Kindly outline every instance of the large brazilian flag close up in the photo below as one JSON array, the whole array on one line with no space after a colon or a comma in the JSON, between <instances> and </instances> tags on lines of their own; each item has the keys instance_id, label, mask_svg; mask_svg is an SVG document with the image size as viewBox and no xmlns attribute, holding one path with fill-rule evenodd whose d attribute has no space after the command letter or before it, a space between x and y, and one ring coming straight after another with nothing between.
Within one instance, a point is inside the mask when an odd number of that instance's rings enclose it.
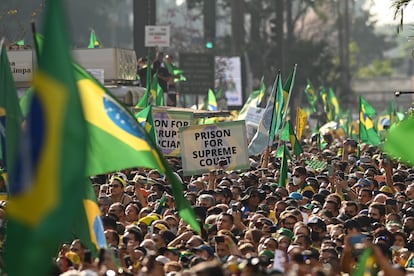
<instances>
[{"instance_id":1,"label":"large brazilian flag close up","mask_svg":"<svg viewBox=\"0 0 414 276\"><path fill-rule=\"evenodd\" d=\"M87 144L86 143L87 132L82 107L73 72L69 46L70 46L62 2L61 0L47 0L44 24L45 44L38 60L38 66L34 78L34 93L22 138L20 144L16 167L10 174L10 199L7 206L8 222L5 252L6 269L9 275L48 275L52 258L57 252L60 243L71 238L72 226L81 208L85 190L84 183Z\"/></svg>"}]
</instances>

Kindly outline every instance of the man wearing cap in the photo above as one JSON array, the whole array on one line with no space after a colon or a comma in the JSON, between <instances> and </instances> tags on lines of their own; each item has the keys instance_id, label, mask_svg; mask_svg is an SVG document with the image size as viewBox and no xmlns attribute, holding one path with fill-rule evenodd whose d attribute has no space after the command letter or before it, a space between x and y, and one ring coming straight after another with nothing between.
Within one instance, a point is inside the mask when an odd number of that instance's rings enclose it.
<instances>
[{"instance_id":1,"label":"man wearing cap","mask_svg":"<svg viewBox=\"0 0 414 276\"><path fill-rule=\"evenodd\" d=\"M205 244L193 248L193 251L195 251L197 256L201 258L205 261L212 261L215 259L214 254L214 249L211 247Z\"/></svg>"},{"instance_id":2,"label":"man wearing cap","mask_svg":"<svg viewBox=\"0 0 414 276\"><path fill-rule=\"evenodd\" d=\"M250 187L246 190L245 194L241 200L243 206L241 210L242 212L243 218L247 218L249 213L252 212L256 212L260 203L264 200L266 195L264 191L256 188L254 187Z\"/></svg>"},{"instance_id":3,"label":"man wearing cap","mask_svg":"<svg viewBox=\"0 0 414 276\"><path fill-rule=\"evenodd\" d=\"M122 178L119 176L115 176L111 178L109 186L110 197L111 197L113 202L119 202L123 204L124 206L133 200L132 199L132 198L124 192L124 189L126 185L126 181Z\"/></svg>"},{"instance_id":4,"label":"man wearing cap","mask_svg":"<svg viewBox=\"0 0 414 276\"><path fill-rule=\"evenodd\" d=\"M314 248L320 248L322 241L326 234L327 229L326 227L326 223L319 217L314 216L310 218L307 225L310 227L311 231L311 236L312 244Z\"/></svg>"}]
</instances>

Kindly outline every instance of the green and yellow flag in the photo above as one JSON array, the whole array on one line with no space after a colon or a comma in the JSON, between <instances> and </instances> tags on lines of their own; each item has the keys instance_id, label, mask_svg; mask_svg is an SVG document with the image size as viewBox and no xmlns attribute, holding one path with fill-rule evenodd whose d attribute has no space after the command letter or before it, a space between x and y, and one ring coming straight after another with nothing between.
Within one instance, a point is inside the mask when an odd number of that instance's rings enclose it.
<instances>
[{"instance_id":1,"label":"green and yellow flag","mask_svg":"<svg viewBox=\"0 0 414 276\"><path fill-rule=\"evenodd\" d=\"M297 158L302 152L303 154L303 150L301 145L297 138L290 120L286 122L286 124L281 136L281 140L284 141L290 141L292 149Z\"/></svg>"},{"instance_id":2,"label":"green and yellow flag","mask_svg":"<svg viewBox=\"0 0 414 276\"><path fill-rule=\"evenodd\" d=\"M402 161L411 165L414 165L414 148L407 146L408 141L413 141L414 137L414 116L413 115L401 121L394 127L390 129L386 135L386 138L384 144L384 151L390 155Z\"/></svg>"},{"instance_id":3,"label":"green and yellow flag","mask_svg":"<svg viewBox=\"0 0 414 276\"><path fill-rule=\"evenodd\" d=\"M102 43L100 41L97 37L94 30L91 30L90 35L89 43L88 48L102 48Z\"/></svg>"},{"instance_id":4,"label":"green and yellow flag","mask_svg":"<svg viewBox=\"0 0 414 276\"><path fill-rule=\"evenodd\" d=\"M290 93L291 94L294 84L295 76L296 74L297 64L295 64L294 67L290 73L287 80L283 87L283 99L284 97L283 105L284 105L283 109L283 113L286 113L288 108L288 103Z\"/></svg>"},{"instance_id":5,"label":"green and yellow flag","mask_svg":"<svg viewBox=\"0 0 414 276\"><path fill-rule=\"evenodd\" d=\"M165 106L164 97L164 93L162 88L159 84L158 78L158 74L156 73L153 78L151 84L151 91L152 101L154 105L159 106Z\"/></svg>"},{"instance_id":6,"label":"green and yellow flag","mask_svg":"<svg viewBox=\"0 0 414 276\"><path fill-rule=\"evenodd\" d=\"M308 101L311 107L312 111L312 112L316 112L317 110L318 95L315 88L313 86L309 79L306 81L308 82L306 86L304 91L306 95Z\"/></svg>"},{"instance_id":7,"label":"green and yellow flag","mask_svg":"<svg viewBox=\"0 0 414 276\"><path fill-rule=\"evenodd\" d=\"M90 250L94 257L98 257L99 250L107 248L103 225L101 218L101 211L93 188L91 183L88 179L84 184L86 191L85 197L83 199L82 210L77 218L73 228L74 235L81 240L84 245Z\"/></svg>"},{"instance_id":8,"label":"green and yellow flag","mask_svg":"<svg viewBox=\"0 0 414 276\"><path fill-rule=\"evenodd\" d=\"M213 111L218 111L218 106L217 102L216 97L213 90L211 89L209 89L208 92L207 100L207 104L205 106L206 110Z\"/></svg>"},{"instance_id":9,"label":"green and yellow flag","mask_svg":"<svg viewBox=\"0 0 414 276\"><path fill-rule=\"evenodd\" d=\"M37 69L34 78L34 93L21 142L15 168L10 173L10 197L7 207L8 219L5 255L5 264L8 275L49 275L51 271L51 260L56 254L61 243L72 239L72 227L81 209L85 191L84 181L87 155L87 130L79 94L73 72L70 44L62 0L48 1L45 14L45 39L44 48L39 56Z\"/></svg>"},{"instance_id":10,"label":"green and yellow flag","mask_svg":"<svg viewBox=\"0 0 414 276\"><path fill-rule=\"evenodd\" d=\"M375 115L376 113L375 109L361 96L360 97L360 114L359 133L360 141L369 144L376 146L380 144L380 138L375 128L374 123L371 117Z\"/></svg>"},{"instance_id":11,"label":"green and yellow flag","mask_svg":"<svg viewBox=\"0 0 414 276\"><path fill-rule=\"evenodd\" d=\"M137 120L145 130L146 132L149 136L154 144L157 144L156 132L154 124L154 122L152 114L152 107L153 106L149 105L148 106L136 114L135 116Z\"/></svg>"},{"instance_id":12,"label":"green and yellow flag","mask_svg":"<svg viewBox=\"0 0 414 276\"><path fill-rule=\"evenodd\" d=\"M7 172L15 162L16 152L21 130L21 125L23 116L20 107L16 88L5 47L2 42L0 45L0 99L0 137L3 163ZM4 191L0 191L0 193Z\"/></svg>"},{"instance_id":13,"label":"green and yellow flag","mask_svg":"<svg viewBox=\"0 0 414 276\"><path fill-rule=\"evenodd\" d=\"M286 146L286 145L283 144L281 147L282 148L281 153L282 151L281 162L280 172L279 181L279 187L287 187L288 181L288 160L289 152Z\"/></svg>"},{"instance_id":14,"label":"green and yellow flag","mask_svg":"<svg viewBox=\"0 0 414 276\"><path fill-rule=\"evenodd\" d=\"M359 257L359 261L356 267L356 268L352 274L354 276L368 276L377 275L379 271L378 267L376 265L373 249L372 248L368 248L363 251L363 252L361 256Z\"/></svg>"},{"instance_id":15,"label":"green and yellow flag","mask_svg":"<svg viewBox=\"0 0 414 276\"><path fill-rule=\"evenodd\" d=\"M342 111L340 107L339 102L337 98L335 93L332 88L329 88L327 99L327 100L329 107L330 116L332 119L333 120L339 121L340 117L341 117Z\"/></svg>"}]
</instances>

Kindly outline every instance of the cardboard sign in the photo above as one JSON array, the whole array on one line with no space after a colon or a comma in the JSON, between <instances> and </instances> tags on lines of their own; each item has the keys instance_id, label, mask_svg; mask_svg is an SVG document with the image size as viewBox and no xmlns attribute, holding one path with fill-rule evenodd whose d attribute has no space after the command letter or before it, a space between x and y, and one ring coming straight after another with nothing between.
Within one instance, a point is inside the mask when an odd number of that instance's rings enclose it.
<instances>
[{"instance_id":1,"label":"cardboard sign","mask_svg":"<svg viewBox=\"0 0 414 276\"><path fill-rule=\"evenodd\" d=\"M155 129L156 129L158 144L161 150L165 156L180 156L180 149L179 128L189 126L193 123L193 118L194 116L192 112L164 110L159 110L153 109L153 117Z\"/></svg>"},{"instance_id":2,"label":"cardboard sign","mask_svg":"<svg viewBox=\"0 0 414 276\"><path fill-rule=\"evenodd\" d=\"M184 175L200 174L214 169L235 170L249 168L249 163L247 149L246 127L244 121L234 121L208 125L198 125L182 128L180 130L181 152ZM225 164L220 167L219 163Z\"/></svg>"}]
</instances>

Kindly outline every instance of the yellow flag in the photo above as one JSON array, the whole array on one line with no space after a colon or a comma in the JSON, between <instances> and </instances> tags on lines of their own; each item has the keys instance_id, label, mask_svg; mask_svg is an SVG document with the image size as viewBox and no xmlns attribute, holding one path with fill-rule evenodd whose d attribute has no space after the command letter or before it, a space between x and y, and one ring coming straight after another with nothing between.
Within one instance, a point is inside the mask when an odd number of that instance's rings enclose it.
<instances>
[{"instance_id":1,"label":"yellow flag","mask_svg":"<svg viewBox=\"0 0 414 276\"><path fill-rule=\"evenodd\" d=\"M299 141L302 137L307 123L307 112L299 107L298 106L296 118L295 131L298 139Z\"/></svg>"}]
</instances>

